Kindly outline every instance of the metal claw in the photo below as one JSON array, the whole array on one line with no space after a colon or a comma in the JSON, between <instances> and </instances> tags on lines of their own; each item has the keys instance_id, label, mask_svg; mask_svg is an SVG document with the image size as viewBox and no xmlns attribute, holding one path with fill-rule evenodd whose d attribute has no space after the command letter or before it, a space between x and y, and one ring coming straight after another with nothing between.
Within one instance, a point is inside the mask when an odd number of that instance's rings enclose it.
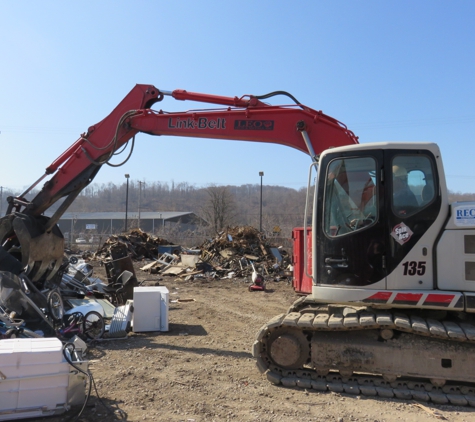
<instances>
[{"instance_id":1,"label":"metal claw","mask_svg":"<svg viewBox=\"0 0 475 422\"><path fill-rule=\"evenodd\" d=\"M37 281L46 274L47 281L53 277L61 264L64 252L64 239L60 233L59 229L55 230L56 226L49 232L37 233L43 229L43 221L41 225L35 224L38 222L28 219L16 218L13 222L13 227L22 248L22 264L26 265L33 261L35 265L31 268L29 264L27 275L34 281Z\"/></svg>"},{"instance_id":2,"label":"metal claw","mask_svg":"<svg viewBox=\"0 0 475 422\"><path fill-rule=\"evenodd\" d=\"M23 214L15 213L1 219L0 224L0 240L5 241L6 237L12 238L17 237L12 242L16 248L21 254L21 263L25 269L25 271L32 281L37 281L43 277L49 280L53 277L61 266L64 253L64 239L59 229L55 224L50 232L44 231L49 219L43 216L37 217L30 216Z\"/></svg>"}]
</instances>

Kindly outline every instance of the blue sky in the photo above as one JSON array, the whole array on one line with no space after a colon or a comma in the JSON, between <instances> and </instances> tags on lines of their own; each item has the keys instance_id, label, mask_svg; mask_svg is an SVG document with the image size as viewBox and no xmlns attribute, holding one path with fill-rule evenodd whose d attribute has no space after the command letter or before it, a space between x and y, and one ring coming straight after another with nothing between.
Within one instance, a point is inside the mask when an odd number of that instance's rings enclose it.
<instances>
[{"instance_id":1,"label":"blue sky","mask_svg":"<svg viewBox=\"0 0 475 422\"><path fill-rule=\"evenodd\" d=\"M475 173L473 139L475 132L475 29L475 2L467 0L439 1L328 0L288 1L135 1L109 0L72 2L45 0L41 1L0 1L0 138L1 146L0 185L20 190L30 185L43 174L46 167L92 125L103 119L137 83L152 84L163 90L179 89L228 96L259 95L278 90L288 91L302 103L336 118L353 130L362 143L381 141L429 141L438 143L442 152L449 190L475 193ZM137 138L132 159L120 169L103 166L94 183L125 183L124 173L129 173L132 180L150 182L187 182L194 185L260 183L259 171L265 171L264 184L299 188L306 185L310 157L283 146L187 138L157 137L141 134ZM188 110L192 104L165 98L158 107L169 111ZM284 97L277 97L272 104L290 102Z\"/></svg>"}]
</instances>

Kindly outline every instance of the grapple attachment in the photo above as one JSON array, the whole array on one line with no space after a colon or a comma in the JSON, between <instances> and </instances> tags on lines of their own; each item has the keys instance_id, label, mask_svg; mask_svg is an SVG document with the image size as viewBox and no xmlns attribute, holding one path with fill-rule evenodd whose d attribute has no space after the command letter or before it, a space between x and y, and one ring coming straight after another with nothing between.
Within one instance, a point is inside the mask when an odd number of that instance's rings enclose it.
<instances>
[{"instance_id":1,"label":"grapple attachment","mask_svg":"<svg viewBox=\"0 0 475 422\"><path fill-rule=\"evenodd\" d=\"M62 263L64 252L64 237L56 224L49 230L47 230L49 218L44 216L31 216L20 213L12 213L0 219L0 240L4 250L21 263L24 271L32 281L49 280L56 274Z\"/></svg>"}]
</instances>

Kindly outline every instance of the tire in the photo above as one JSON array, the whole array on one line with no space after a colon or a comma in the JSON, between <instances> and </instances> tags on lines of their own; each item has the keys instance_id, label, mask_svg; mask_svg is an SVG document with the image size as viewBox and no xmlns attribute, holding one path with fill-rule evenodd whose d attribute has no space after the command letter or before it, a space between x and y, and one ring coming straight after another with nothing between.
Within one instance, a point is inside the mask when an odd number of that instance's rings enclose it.
<instances>
[{"instance_id":1,"label":"tire","mask_svg":"<svg viewBox=\"0 0 475 422\"><path fill-rule=\"evenodd\" d=\"M89 311L86 315L83 320L82 327L83 334L89 339L95 340L100 338L104 335L105 329L105 324L104 319L98 312L94 311Z\"/></svg>"},{"instance_id":2,"label":"tire","mask_svg":"<svg viewBox=\"0 0 475 422\"><path fill-rule=\"evenodd\" d=\"M48 309L50 315L56 323L63 320L64 312L64 306L62 298L58 290L53 290L48 293L47 297L47 301Z\"/></svg>"},{"instance_id":3,"label":"tire","mask_svg":"<svg viewBox=\"0 0 475 422\"><path fill-rule=\"evenodd\" d=\"M17 338L19 333L17 329L13 328L8 330L7 330L5 334L4 333L5 338Z\"/></svg>"}]
</instances>

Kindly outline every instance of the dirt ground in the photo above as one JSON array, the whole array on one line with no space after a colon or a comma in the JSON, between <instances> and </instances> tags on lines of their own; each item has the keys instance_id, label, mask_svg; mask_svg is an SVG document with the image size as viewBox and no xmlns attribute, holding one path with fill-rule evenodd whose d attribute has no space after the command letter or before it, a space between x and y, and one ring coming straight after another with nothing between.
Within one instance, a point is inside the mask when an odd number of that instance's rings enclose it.
<instances>
[{"instance_id":1,"label":"dirt ground","mask_svg":"<svg viewBox=\"0 0 475 422\"><path fill-rule=\"evenodd\" d=\"M392 399L385 399L280 387L271 384L259 372L251 355L251 346L260 327L272 317L285 311L297 297L289 283L268 281L266 292L249 292L247 280L206 280L184 281L170 277L163 277L159 283L170 291L169 332L130 333L126 340L103 341L87 353L97 390L92 392L87 406L79 421L179 421L190 422L235 420L240 421L415 421L420 422L441 419L458 422L475 420L475 408L470 408L424 404L425 408L418 407L415 403ZM74 419L80 409L73 409L60 417L41 419L56 422ZM139 280L146 279L158 280L161 276L152 276L139 270L142 263L135 266ZM105 277L101 268L96 268L94 277ZM179 299L193 299L193 301L175 302Z\"/></svg>"}]
</instances>

